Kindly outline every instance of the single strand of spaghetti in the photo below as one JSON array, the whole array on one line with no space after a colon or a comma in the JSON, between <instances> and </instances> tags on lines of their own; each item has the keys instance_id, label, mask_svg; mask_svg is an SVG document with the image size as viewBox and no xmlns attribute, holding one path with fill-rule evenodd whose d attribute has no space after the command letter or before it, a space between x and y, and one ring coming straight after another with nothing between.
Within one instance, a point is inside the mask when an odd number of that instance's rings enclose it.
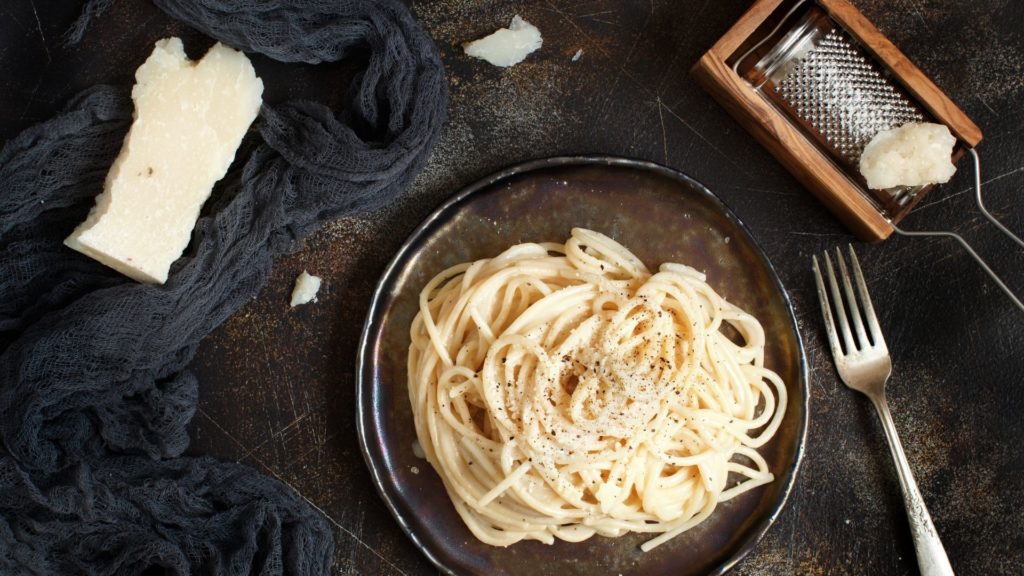
<instances>
[{"instance_id":1,"label":"single strand of spaghetti","mask_svg":"<svg viewBox=\"0 0 1024 576\"><path fill-rule=\"evenodd\" d=\"M737 454L746 458L753 462L758 467L756 468L766 474L771 474L768 464L764 457L755 449L749 446L741 446L737 448Z\"/></svg>"},{"instance_id":2,"label":"single strand of spaghetti","mask_svg":"<svg viewBox=\"0 0 1024 576\"><path fill-rule=\"evenodd\" d=\"M744 364L754 362L759 365L762 358L765 344L765 338L762 327L750 317L743 314L737 314L733 311L728 310L723 313L723 317L741 336L743 343L739 344L726 340L731 352L735 354L737 361Z\"/></svg>"},{"instance_id":3,"label":"single strand of spaghetti","mask_svg":"<svg viewBox=\"0 0 1024 576\"><path fill-rule=\"evenodd\" d=\"M598 292L595 297L591 302L590 307L590 314L596 316L602 316L604 312L609 311L615 312L621 304L623 299L621 294L599 287Z\"/></svg>"},{"instance_id":4,"label":"single strand of spaghetti","mask_svg":"<svg viewBox=\"0 0 1024 576\"><path fill-rule=\"evenodd\" d=\"M769 482L773 479L773 475L752 467L734 462L729 462L727 466L727 471L731 474L743 475L746 479L742 481L729 490L743 487L737 493L745 491L762 484Z\"/></svg>"},{"instance_id":5,"label":"single strand of spaghetti","mask_svg":"<svg viewBox=\"0 0 1024 576\"><path fill-rule=\"evenodd\" d=\"M734 464L728 469L731 473L743 475L747 477L747 479L724 491L719 497L721 501L725 501L758 487L766 484L774 480L774 475L759 470L744 466Z\"/></svg>"},{"instance_id":6,"label":"single strand of spaghetti","mask_svg":"<svg viewBox=\"0 0 1024 576\"><path fill-rule=\"evenodd\" d=\"M742 494L761 486L771 483L775 478L771 476L761 478L755 478L737 485L722 492L718 498L720 502L725 502Z\"/></svg>"},{"instance_id":7,"label":"single strand of spaghetti","mask_svg":"<svg viewBox=\"0 0 1024 576\"><path fill-rule=\"evenodd\" d=\"M456 365L451 367L446 368L438 375L438 386L454 387L473 382L478 379L477 373L465 366ZM455 380L461 380L456 383Z\"/></svg>"}]
</instances>

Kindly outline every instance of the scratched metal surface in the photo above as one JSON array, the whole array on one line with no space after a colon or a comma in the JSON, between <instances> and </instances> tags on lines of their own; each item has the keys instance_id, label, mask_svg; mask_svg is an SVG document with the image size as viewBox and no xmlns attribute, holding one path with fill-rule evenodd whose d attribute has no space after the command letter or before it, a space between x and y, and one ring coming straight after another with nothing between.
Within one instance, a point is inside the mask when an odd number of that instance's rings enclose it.
<instances>
[{"instance_id":1,"label":"scratched metal surface","mask_svg":"<svg viewBox=\"0 0 1024 576\"><path fill-rule=\"evenodd\" d=\"M651 159L685 171L715 191L749 227L774 263L793 300L811 366L811 420L805 461L789 505L756 550L736 569L741 574L911 574L917 571L897 484L880 429L868 403L838 382L825 347L809 267L810 255L854 239L687 76L688 69L750 4L739 0L674 0L520 1L439 0L414 2L414 10L437 41L448 69L452 95L449 122L428 168L402 201L378 213L329 225L276 265L273 278L262 294L205 341L194 364L202 380L200 410L193 424L193 451L246 462L286 482L329 515L337 533L336 574L430 574L435 572L402 534L376 495L358 450L354 427L353 357L373 285L394 251L425 215L465 183L522 160L562 154L603 153ZM960 250L943 241L897 238L875 246L857 244L895 361L889 398L909 459L958 574L1012 574L1024 567L1024 453L1018 448L1024 441L1024 319ZM1014 230L1024 230L1024 4L1010 0L854 0L856 4L984 129L981 148L987 205ZM79 8L76 0L8 0L0 4L0 140L50 115L74 92L101 81L126 86L154 40L174 32L195 51L210 43L139 0L116 2L76 50L61 48L57 41ZM972 208L969 169L963 165L953 181L937 190L904 222L909 229L958 228L1017 290L1024 290L1024 254L988 228ZM459 44L505 24L516 12L541 27L544 48L514 69L500 70L462 56ZM343 86L344 66L284 66L256 58L270 101L302 96L333 102ZM286 302L294 277L305 268L325 279L319 303L290 311Z\"/></svg>"}]
</instances>

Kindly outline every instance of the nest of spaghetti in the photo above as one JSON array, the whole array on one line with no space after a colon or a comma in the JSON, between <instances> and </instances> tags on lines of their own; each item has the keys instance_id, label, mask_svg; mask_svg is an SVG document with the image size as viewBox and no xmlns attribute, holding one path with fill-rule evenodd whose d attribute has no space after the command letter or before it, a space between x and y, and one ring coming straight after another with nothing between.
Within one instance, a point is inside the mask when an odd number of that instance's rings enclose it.
<instances>
[{"instance_id":1,"label":"nest of spaghetti","mask_svg":"<svg viewBox=\"0 0 1024 576\"><path fill-rule=\"evenodd\" d=\"M757 319L717 295L700 272L682 264L665 263L653 275L631 251L601 233L576 228L565 243L529 243L513 246L494 258L459 264L436 275L419 294L419 311L412 324L408 363L409 391L419 443L469 530L487 545L507 546L527 538L551 544L556 538L577 543L596 534L614 537L630 532L651 533L642 549L651 549L708 518L719 503L774 480L758 449L773 437L785 412L786 388L779 376L764 366L765 333Z\"/></svg>"}]
</instances>

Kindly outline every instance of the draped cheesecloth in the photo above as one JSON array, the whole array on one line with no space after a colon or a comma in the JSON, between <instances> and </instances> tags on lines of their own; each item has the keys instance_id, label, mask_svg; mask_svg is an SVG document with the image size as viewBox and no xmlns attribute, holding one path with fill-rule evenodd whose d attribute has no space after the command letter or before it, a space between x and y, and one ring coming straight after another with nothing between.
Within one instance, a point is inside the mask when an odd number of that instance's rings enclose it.
<instances>
[{"instance_id":1,"label":"draped cheesecloth","mask_svg":"<svg viewBox=\"0 0 1024 576\"><path fill-rule=\"evenodd\" d=\"M376 0L267 1L155 0L159 8L232 47L288 62L318 63L341 60L357 50L364 62L338 115L321 104L306 101L264 106L255 125L261 143L244 148L196 227L190 245L163 286L136 284L60 243L88 213L131 121L130 87L95 86L74 98L59 115L12 138L0 153L0 574L137 574L149 569L172 574L325 574L334 554L331 530L324 518L290 489L244 465L182 455L189 443L186 428L196 409L199 384L188 368L200 340L256 294L267 280L274 257L330 219L382 207L406 189L425 162L444 120L447 97L442 65L431 41L400 2ZM81 36L88 20L111 2L90 2L70 36Z\"/></svg>"}]
</instances>

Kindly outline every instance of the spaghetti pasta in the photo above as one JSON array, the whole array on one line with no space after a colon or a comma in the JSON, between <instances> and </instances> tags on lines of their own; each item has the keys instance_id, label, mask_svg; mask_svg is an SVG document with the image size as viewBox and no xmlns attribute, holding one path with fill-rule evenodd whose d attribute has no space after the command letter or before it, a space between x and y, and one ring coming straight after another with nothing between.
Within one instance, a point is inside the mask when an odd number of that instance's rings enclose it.
<instances>
[{"instance_id":1,"label":"spaghetti pasta","mask_svg":"<svg viewBox=\"0 0 1024 576\"><path fill-rule=\"evenodd\" d=\"M758 449L774 436L786 408L786 388L778 375L763 366L765 334L758 320L720 297L696 270L680 264L664 263L654 275L626 248L600 233L576 228L565 243L517 244L494 258L452 266L432 279L419 294L419 311L412 324L408 365L409 389L418 440L469 530L484 543L503 547L524 539L581 541L594 535L619 536L629 531L658 534L641 547L651 549L706 519L719 503L774 479Z\"/></svg>"}]
</instances>

